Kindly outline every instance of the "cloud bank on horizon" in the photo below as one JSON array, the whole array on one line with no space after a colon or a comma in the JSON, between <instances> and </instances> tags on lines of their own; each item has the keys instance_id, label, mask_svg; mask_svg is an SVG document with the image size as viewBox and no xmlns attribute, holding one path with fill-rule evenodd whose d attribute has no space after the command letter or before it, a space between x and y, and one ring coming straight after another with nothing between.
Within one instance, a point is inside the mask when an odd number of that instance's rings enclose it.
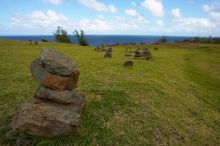
<instances>
[{"instance_id":1,"label":"cloud bank on horizon","mask_svg":"<svg viewBox=\"0 0 220 146\"><path fill-rule=\"evenodd\" d=\"M205 36L220 36L220 1L216 0L180 0L176 1L162 0L111 0L112 1L104 0L28 0L22 0L18 1L14 0L2 0L0 3L0 35L49 35L53 33L57 26L62 26L71 34L76 29L81 29L85 30L87 34L99 34L146 35L158 35Z\"/></svg>"}]
</instances>

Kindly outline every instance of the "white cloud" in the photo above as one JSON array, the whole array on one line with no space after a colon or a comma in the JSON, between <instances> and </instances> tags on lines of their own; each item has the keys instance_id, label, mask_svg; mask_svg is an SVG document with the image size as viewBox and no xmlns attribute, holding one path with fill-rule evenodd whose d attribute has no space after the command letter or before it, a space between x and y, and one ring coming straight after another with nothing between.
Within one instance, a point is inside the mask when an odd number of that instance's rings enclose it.
<instances>
[{"instance_id":1,"label":"white cloud","mask_svg":"<svg viewBox=\"0 0 220 146\"><path fill-rule=\"evenodd\" d=\"M176 18L180 18L181 17L181 13L179 9L180 8L176 8L171 10L172 15Z\"/></svg>"},{"instance_id":2,"label":"white cloud","mask_svg":"<svg viewBox=\"0 0 220 146\"><path fill-rule=\"evenodd\" d=\"M34 34L50 34L55 31L56 27L59 26L63 27L66 30L70 33L75 29L81 29L85 30L87 34L119 34L117 33L125 34L129 34L132 32L136 33L138 29L143 28L140 26L146 26L148 21L142 16L138 14L135 16L131 18L125 18L118 16L109 19L106 18L102 15L98 15L96 18L92 19L83 19L76 21L73 20L68 18L62 14L57 13L53 10L49 10L45 12L43 11L34 11L29 14L21 15L15 15L10 18L10 25L7 26L8 33L10 31L13 35L13 30L17 30L16 33L21 34L28 34L31 32Z\"/></svg>"},{"instance_id":3,"label":"white cloud","mask_svg":"<svg viewBox=\"0 0 220 146\"><path fill-rule=\"evenodd\" d=\"M201 18L185 17L187 18L182 18L174 19L173 22L177 25L181 26L183 29L183 27L192 29L201 28L214 28L216 26L215 23L214 23L208 19L206 18Z\"/></svg>"},{"instance_id":4,"label":"white cloud","mask_svg":"<svg viewBox=\"0 0 220 146\"><path fill-rule=\"evenodd\" d=\"M58 14L51 10L49 10L45 13L41 11L35 11L27 15L17 15L12 17L11 20L11 26L25 26L30 28L37 27L44 27L44 28L48 27L61 25L69 21L68 18L61 14Z\"/></svg>"},{"instance_id":5,"label":"white cloud","mask_svg":"<svg viewBox=\"0 0 220 146\"><path fill-rule=\"evenodd\" d=\"M132 6L136 6L137 5L136 2L132 1L131 4Z\"/></svg>"},{"instance_id":6,"label":"white cloud","mask_svg":"<svg viewBox=\"0 0 220 146\"><path fill-rule=\"evenodd\" d=\"M157 25L161 26L165 25L164 24L162 20L157 20L156 24L157 22Z\"/></svg>"},{"instance_id":7,"label":"white cloud","mask_svg":"<svg viewBox=\"0 0 220 146\"><path fill-rule=\"evenodd\" d=\"M211 9L209 5L203 5L203 9L205 12L209 12Z\"/></svg>"},{"instance_id":8,"label":"white cloud","mask_svg":"<svg viewBox=\"0 0 220 146\"><path fill-rule=\"evenodd\" d=\"M117 11L117 10L114 5L106 5L103 3L96 0L78 0L81 4L95 11L104 12L116 13Z\"/></svg>"},{"instance_id":9,"label":"white cloud","mask_svg":"<svg viewBox=\"0 0 220 146\"><path fill-rule=\"evenodd\" d=\"M137 11L134 9L126 9L125 12L127 15L132 16L134 17L138 15Z\"/></svg>"},{"instance_id":10,"label":"white cloud","mask_svg":"<svg viewBox=\"0 0 220 146\"><path fill-rule=\"evenodd\" d=\"M134 18L133 20L138 22L139 23L149 23L147 19L143 16L136 11L138 10L132 9L126 9L125 12L126 14Z\"/></svg>"},{"instance_id":11,"label":"white cloud","mask_svg":"<svg viewBox=\"0 0 220 146\"><path fill-rule=\"evenodd\" d=\"M43 0L45 1L55 5L61 5L62 3L62 1L60 0Z\"/></svg>"},{"instance_id":12,"label":"white cloud","mask_svg":"<svg viewBox=\"0 0 220 146\"><path fill-rule=\"evenodd\" d=\"M216 2L214 2L212 3L208 5L209 4L203 5L203 10L208 13L212 20L216 22L216 23L220 23L219 19L220 21L220 3Z\"/></svg>"},{"instance_id":13,"label":"white cloud","mask_svg":"<svg viewBox=\"0 0 220 146\"><path fill-rule=\"evenodd\" d=\"M162 0L143 0L145 1L140 4L144 7L144 8L148 10L154 15L160 17L164 15L163 5L161 1Z\"/></svg>"},{"instance_id":14,"label":"white cloud","mask_svg":"<svg viewBox=\"0 0 220 146\"><path fill-rule=\"evenodd\" d=\"M207 12L212 12L210 11L215 12L219 12L220 14L220 3L218 2L214 2L212 3L208 5L209 4L203 5L203 10Z\"/></svg>"}]
</instances>

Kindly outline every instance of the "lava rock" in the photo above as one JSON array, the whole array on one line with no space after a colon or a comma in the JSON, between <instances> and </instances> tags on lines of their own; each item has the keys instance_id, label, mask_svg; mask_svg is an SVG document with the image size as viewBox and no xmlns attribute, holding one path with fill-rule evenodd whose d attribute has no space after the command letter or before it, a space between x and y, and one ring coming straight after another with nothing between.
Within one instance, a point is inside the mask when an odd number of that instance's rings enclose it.
<instances>
[{"instance_id":1,"label":"lava rock","mask_svg":"<svg viewBox=\"0 0 220 146\"><path fill-rule=\"evenodd\" d=\"M43 99L53 101L58 103L67 104L71 104L76 103L78 98L80 95L77 94L74 90L72 91L66 90L62 91L52 90L43 86L41 86L36 90L35 97L36 98Z\"/></svg>"},{"instance_id":2,"label":"lava rock","mask_svg":"<svg viewBox=\"0 0 220 146\"><path fill-rule=\"evenodd\" d=\"M79 72L78 70L74 70L69 76L61 76L47 72L47 71L44 67L39 59L35 59L31 64L31 72L34 78L40 81L42 85L43 85L49 88L57 90L71 90L77 87L77 84L79 76Z\"/></svg>"},{"instance_id":3,"label":"lava rock","mask_svg":"<svg viewBox=\"0 0 220 146\"><path fill-rule=\"evenodd\" d=\"M133 66L133 61L126 61L124 64L124 66Z\"/></svg>"},{"instance_id":4,"label":"lava rock","mask_svg":"<svg viewBox=\"0 0 220 146\"><path fill-rule=\"evenodd\" d=\"M51 49L43 49L40 54L40 57L39 57L41 64L45 69L47 71L53 74L61 75L62 76L66 76L71 75L76 69L77 71L75 63L68 57L58 52Z\"/></svg>"},{"instance_id":5,"label":"lava rock","mask_svg":"<svg viewBox=\"0 0 220 146\"><path fill-rule=\"evenodd\" d=\"M71 104L65 104L65 105L54 102L47 101L45 100L35 99L32 101L23 105L20 110L15 116L12 122L12 128L17 131L24 132L31 135L35 135L45 137L52 137L60 135L65 135L70 134L77 129L75 128L80 125L80 121L81 113L83 109L83 105L84 99L81 95L80 97L78 97L77 103Z\"/></svg>"}]
</instances>

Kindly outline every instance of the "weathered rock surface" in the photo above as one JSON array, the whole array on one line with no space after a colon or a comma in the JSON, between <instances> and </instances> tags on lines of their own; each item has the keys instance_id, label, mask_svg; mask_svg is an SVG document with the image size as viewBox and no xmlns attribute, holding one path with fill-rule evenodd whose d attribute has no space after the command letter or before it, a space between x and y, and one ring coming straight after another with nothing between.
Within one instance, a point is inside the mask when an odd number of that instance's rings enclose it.
<instances>
[{"instance_id":1,"label":"weathered rock surface","mask_svg":"<svg viewBox=\"0 0 220 146\"><path fill-rule=\"evenodd\" d=\"M46 137L52 137L60 135L64 135L72 133L80 123L81 111L82 113L83 106L83 102L84 100L82 96L79 96L77 102L78 103L64 105L59 103L46 101L38 99L34 99L33 101L24 104L14 118L12 122L12 126L14 130L27 133L28 134Z\"/></svg>"},{"instance_id":2,"label":"weathered rock surface","mask_svg":"<svg viewBox=\"0 0 220 146\"><path fill-rule=\"evenodd\" d=\"M39 59L35 59L31 64L31 72L35 79L39 80L41 83L43 85L49 88L56 90L71 90L77 87L77 84L79 76L79 71L75 69L69 76L61 76L54 74L52 74L46 70Z\"/></svg>"},{"instance_id":3,"label":"weathered rock surface","mask_svg":"<svg viewBox=\"0 0 220 146\"><path fill-rule=\"evenodd\" d=\"M73 91L66 90L62 91L52 90L43 86L41 86L36 90L35 97L36 98L42 99L49 100L59 103L68 104L72 104L77 103L78 98L80 98L78 94L73 90Z\"/></svg>"},{"instance_id":4,"label":"weathered rock surface","mask_svg":"<svg viewBox=\"0 0 220 146\"><path fill-rule=\"evenodd\" d=\"M60 53L50 49L43 49L40 54L40 57L39 57L41 64L46 70L47 71L53 74L55 74L63 76L67 76L72 74L76 69L75 63L68 57Z\"/></svg>"}]
</instances>

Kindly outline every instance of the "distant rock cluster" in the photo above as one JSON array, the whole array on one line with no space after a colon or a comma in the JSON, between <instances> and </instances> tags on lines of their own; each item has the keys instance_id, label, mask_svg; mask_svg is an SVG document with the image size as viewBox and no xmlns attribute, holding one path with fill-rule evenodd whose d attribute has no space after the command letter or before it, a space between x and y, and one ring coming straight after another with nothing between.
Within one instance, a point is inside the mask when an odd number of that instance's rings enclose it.
<instances>
[{"instance_id":1,"label":"distant rock cluster","mask_svg":"<svg viewBox=\"0 0 220 146\"><path fill-rule=\"evenodd\" d=\"M52 137L60 135L66 135L71 133L75 131L80 124L81 114L83 109L84 101L84 97L78 94L75 90L79 76L79 71L76 67L75 63L71 59L64 55L56 51L47 49L43 49L40 54L39 58L34 60L31 64L31 72L35 79L40 80L40 86L36 91L34 97L30 102L23 104L20 110L16 114L12 122L12 128L17 131L24 132L28 134L46 137Z\"/></svg>"},{"instance_id":2,"label":"distant rock cluster","mask_svg":"<svg viewBox=\"0 0 220 146\"><path fill-rule=\"evenodd\" d=\"M106 58L112 58L112 48L108 48L106 51L105 55L103 56Z\"/></svg>"}]
</instances>

